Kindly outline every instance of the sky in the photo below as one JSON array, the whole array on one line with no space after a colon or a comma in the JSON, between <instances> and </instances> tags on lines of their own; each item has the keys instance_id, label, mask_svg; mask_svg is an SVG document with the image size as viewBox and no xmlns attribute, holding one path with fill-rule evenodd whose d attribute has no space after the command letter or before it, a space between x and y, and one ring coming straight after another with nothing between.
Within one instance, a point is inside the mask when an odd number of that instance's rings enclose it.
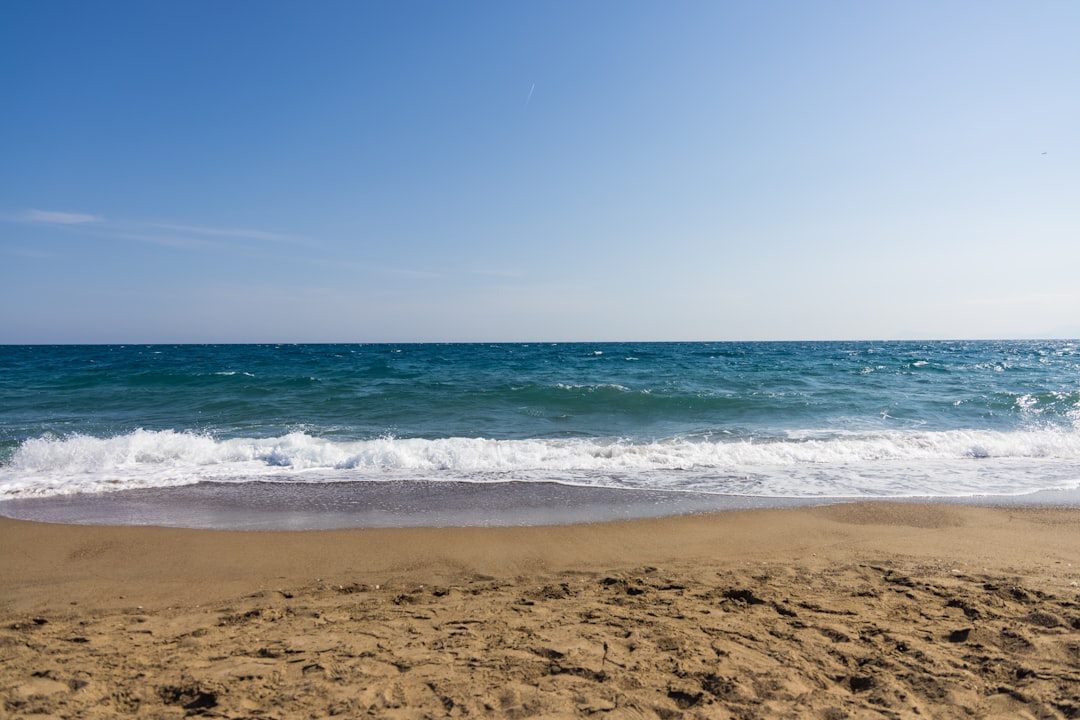
<instances>
[{"instance_id":1,"label":"sky","mask_svg":"<svg viewBox=\"0 0 1080 720\"><path fill-rule=\"evenodd\" d=\"M1080 337L1080 3L1073 1L916 0L608 1L489 2L202 0L36 2L0 3L0 343L334 342L780 340Z\"/></svg>"}]
</instances>

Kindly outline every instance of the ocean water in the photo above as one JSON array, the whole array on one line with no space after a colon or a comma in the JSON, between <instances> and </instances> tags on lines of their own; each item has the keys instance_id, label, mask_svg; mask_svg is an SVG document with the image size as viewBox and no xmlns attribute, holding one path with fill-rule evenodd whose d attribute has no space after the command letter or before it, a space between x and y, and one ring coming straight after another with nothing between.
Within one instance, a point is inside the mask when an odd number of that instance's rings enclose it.
<instances>
[{"instance_id":1,"label":"ocean water","mask_svg":"<svg viewBox=\"0 0 1080 720\"><path fill-rule=\"evenodd\" d=\"M1080 488L1080 343L1068 341L989 341L981 342L684 343L317 345L0 346L0 501L9 510L25 499L132 497L132 492L197 487L201 496L263 497L267 486L301 504L305 488L392 485L397 495L443 483L441 497L451 488L509 484L602 490L609 495L683 493L712 497L797 499L1010 497Z\"/></svg>"}]
</instances>

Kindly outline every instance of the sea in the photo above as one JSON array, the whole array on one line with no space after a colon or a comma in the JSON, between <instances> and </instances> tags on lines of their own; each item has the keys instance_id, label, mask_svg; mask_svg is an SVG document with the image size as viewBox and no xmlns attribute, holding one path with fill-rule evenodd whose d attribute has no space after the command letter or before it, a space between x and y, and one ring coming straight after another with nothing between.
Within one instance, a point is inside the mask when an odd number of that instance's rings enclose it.
<instances>
[{"instance_id":1,"label":"sea","mask_svg":"<svg viewBox=\"0 0 1080 720\"><path fill-rule=\"evenodd\" d=\"M0 515L33 520L246 529L541 524L860 500L1080 504L1080 341L1052 341L345 344L0 346Z\"/></svg>"}]
</instances>

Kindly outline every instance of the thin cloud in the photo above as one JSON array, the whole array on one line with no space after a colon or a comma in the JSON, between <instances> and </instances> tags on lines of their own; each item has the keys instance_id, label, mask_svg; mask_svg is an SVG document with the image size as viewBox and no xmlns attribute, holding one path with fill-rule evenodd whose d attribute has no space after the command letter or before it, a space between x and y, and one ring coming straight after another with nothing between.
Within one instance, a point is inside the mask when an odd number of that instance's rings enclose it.
<instances>
[{"instance_id":1,"label":"thin cloud","mask_svg":"<svg viewBox=\"0 0 1080 720\"><path fill-rule=\"evenodd\" d=\"M381 267L376 270L385 275L409 279L418 280L435 279L445 277L442 273L430 271L405 268L395 267Z\"/></svg>"},{"instance_id":2,"label":"thin cloud","mask_svg":"<svg viewBox=\"0 0 1080 720\"><path fill-rule=\"evenodd\" d=\"M90 223L99 223L105 221L102 216L79 213L30 209L23 214L21 219L27 222L66 225L78 225Z\"/></svg>"},{"instance_id":3,"label":"thin cloud","mask_svg":"<svg viewBox=\"0 0 1080 720\"><path fill-rule=\"evenodd\" d=\"M491 278L505 280L511 280L523 278L527 274L519 270L479 267L469 268L447 269L436 271L412 267L376 265L360 262L346 261L347 264L387 276L396 277L413 280L432 280L436 279L455 280L466 280L470 278ZM334 265L341 265L341 261L334 261Z\"/></svg>"},{"instance_id":4,"label":"thin cloud","mask_svg":"<svg viewBox=\"0 0 1080 720\"><path fill-rule=\"evenodd\" d=\"M29 209L14 215L0 215L0 221L49 225L65 228L98 237L106 237L177 248L213 250L224 250L245 240L266 243L295 244L308 243L309 239L304 237L249 228L217 227L158 222L106 220L105 216L83 213L34 209Z\"/></svg>"},{"instance_id":5,"label":"thin cloud","mask_svg":"<svg viewBox=\"0 0 1080 720\"><path fill-rule=\"evenodd\" d=\"M524 276L524 273L518 270L493 268L473 268L466 271L468 273L475 276L502 278L520 278Z\"/></svg>"},{"instance_id":6,"label":"thin cloud","mask_svg":"<svg viewBox=\"0 0 1080 720\"><path fill-rule=\"evenodd\" d=\"M379 266L371 268L384 275L418 280L437 279L463 279L471 277L492 278L507 280L525 277L525 273L518 270L480 267L434 271L396 266ZM366 267L371 267L361 264L357 264Z\"/></svg>"},{"instance_id":7,"label":"thin cloud","mask_svg":"<svg viewBox=\"0 0 1080 720\"><path fill-rule=\"evenodd\" d=\"M113 238L157 245L165 247L185 249L210 249L227 247L220 243L216 243L201 237L193 237L174 234L124 232L111 232L107 235Z\"/></svg>"},{"instance_id":8,"label":"thin cloud","mask_svg":"<svg viewBox=\"0 0 1080 720\"><path fill-rule=\"evenodd\" d=\"M162 223L150 223L149 227L182 233L221 238L239 238L274 242L291 243L300 242L306 239L298 236L269 232L261 230L244 228L223 228Z\"/></svg>"}]
</instances>

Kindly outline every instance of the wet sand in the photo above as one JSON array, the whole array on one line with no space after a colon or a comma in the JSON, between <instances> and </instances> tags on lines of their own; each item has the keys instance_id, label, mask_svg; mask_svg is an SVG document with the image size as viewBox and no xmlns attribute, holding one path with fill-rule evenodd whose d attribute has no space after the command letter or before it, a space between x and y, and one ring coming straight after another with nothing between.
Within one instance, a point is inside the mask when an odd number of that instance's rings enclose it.
<instances>
[{"instance_id":1,"label":"wet sand","mask_svg":"<svg viewBox=\"0 0 1080 720\"><path fill-rule=\"evenodd\" d=\"M242 532L145 527L74 526L0 519L0 708L9 717L357 717L923 717L1080 718L1080 509L981 507L897 503L742 511L569 526Z\"/></svg>"},{"instance_id":2,"label":"wet sand","mask_svg":"<svg viewBox=\"0 0 1080 720\"><path fill-rule=\"evenodd\" d=\"M419 527L481 527L559 525L650 518L732 510L818 505L830 502L829 498L781 498L721 495L708 493L574 486L551 482L468 482L411 480L402 482L375 481L318 483L262 482L203 482L181 486L28 498L0 501L0 517L68 524L133 525L239 530L322 530L352 528ZM1049 497L1079 506L1080 497L1072 498L1060 492ZM1040 496L1032 494L1024 499L1037 504Z\"/></svg>"}]
</instances>

